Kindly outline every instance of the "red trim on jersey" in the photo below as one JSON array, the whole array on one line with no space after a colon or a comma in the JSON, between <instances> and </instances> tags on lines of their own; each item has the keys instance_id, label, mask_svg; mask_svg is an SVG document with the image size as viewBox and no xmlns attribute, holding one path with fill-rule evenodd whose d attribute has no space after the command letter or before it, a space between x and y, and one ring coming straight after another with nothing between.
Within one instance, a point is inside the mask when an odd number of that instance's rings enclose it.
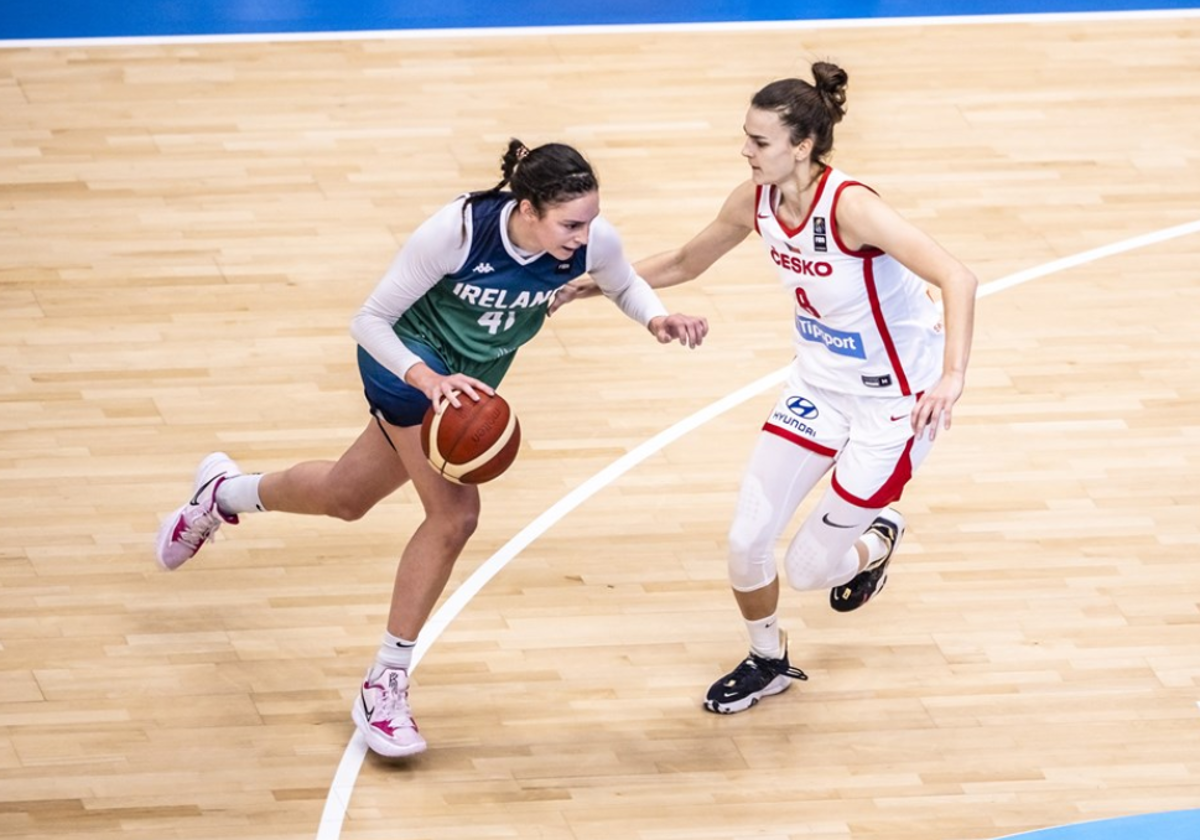
<instances>
[{"instance_id":1,"label":"red trim on jersey","mask_svg":"<svg viewBox=\"0 0 1200 840\"><path fill-rule=\"evenodd\" d=\"M755 231L762 237L762 232L759 226L759 209L761 205L762 193L763 188L760 184L755 186L754 227Z\"/></svg>"},{"instance_id":2,"label":"red trim on jersey","mask_svg":"<svg viewBox=\"0 0 1200 840\"><path fill-rule=\"evenodd\" d=\"M818 454L833 458L837 454L837 450L823 446L785 429L767 423L762 427L762 431L773 434Z\"/></svg>"},{"instance_id":3,"label":"red trim on jersey","mask_svg":"<svg viewBox=\"0 0 1200 840\"><path fill-rule=\"evenodd\" d=\"M874 277L874 259L885 254L882 250L873 246L869 246L857 251L849 249L841 239L836 219L837 215L837 203L844 189L850 186L859 186L874 192L869 186L856 181L845 181L836 190L830 208L830 230L836 244L846 255L858 257L863 260L863 278L871 308L873 318L894 372L902 395L907 396L911 394L909 384L882 312Z\"/></svg>"},{"instance_id":4,"label":"red trim on jersey","mask_svg":"<svg viewBox=\"0 0 1200 840\"><path fill-rule=\"evenodd\" d=\"M866 258L884 253L881 249L872 246L868 246L860 250L850 250L840 238L837 222L837 203L844 189L851 186L859 186L871 191L875 192L872 188L860 182L847 180L843 182L837 189L831 202L829 223L832 236L841 251L848 255Z\"/></svg>"},{"instance_id":5,"label":"red trim on jersey","mask_svg":"<svg viewBox=\"0 0 1200 840\"><path fill-rule=\"evenodd\" d=\"M779 216L776 210L775 197L778 189L772 184L770 196L770 203L771 209L780 227L788 239L795 237L808 223L814 209L820 201L827 181L832 171L831 167L826 166L823 172L818 179L816 192L804 217L795 228L789 228Z\"/></svg>"},{"instance_id":6,"label":"red trim on jersey","mask_svg":"<svg viewBox=\"0 0 1200 840\"><path fill-rule=\"evenodd\" d=\"M874 259L864 259L863 266L863 276L874 320L892 367L897 377L897 382L902 394L906 396L911 395L911 390L899 356L883 315L876 286L873 269Z\"/></svg>"},{"instance_id":7,"label":"red trim on jersey","mask_svg":"<svg viewBox=\"0 0 1200 840\"><path fill-rule=\"evenodd\" d=\"M862 499L850 493L838 482L836 468L831 479L831 488L845 501L863 508L882 508L900 499L905 485L911 480L913 473L911 458L911 450L915 439L910 437L892 473L875 493L867 499Z\"/></svg>"}]
</instances>

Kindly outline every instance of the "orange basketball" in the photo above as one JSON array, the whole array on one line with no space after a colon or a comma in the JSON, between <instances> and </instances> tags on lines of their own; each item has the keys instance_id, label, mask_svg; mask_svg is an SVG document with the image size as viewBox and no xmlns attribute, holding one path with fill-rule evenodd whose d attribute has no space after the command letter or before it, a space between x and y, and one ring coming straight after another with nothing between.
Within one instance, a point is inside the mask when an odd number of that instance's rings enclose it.
<instances>
[{"instance_id":1,"label":"orange basketball","mask_svg":"<svg viewBox=\"0 0 1200 840\"><path fill-rule=\"evenodd\" d=\"M481 399L477 402L462 394L457 394L462 407L457 409L446 400L439 406L431 406L424 416L421 432L422 448L432 467L447 479L455 483L474 485L493 480L507 470L516 458L520 442L520 427L516 416L507 402L497 394L490 396L478 391Z\"/></svg>"}]
</instances>

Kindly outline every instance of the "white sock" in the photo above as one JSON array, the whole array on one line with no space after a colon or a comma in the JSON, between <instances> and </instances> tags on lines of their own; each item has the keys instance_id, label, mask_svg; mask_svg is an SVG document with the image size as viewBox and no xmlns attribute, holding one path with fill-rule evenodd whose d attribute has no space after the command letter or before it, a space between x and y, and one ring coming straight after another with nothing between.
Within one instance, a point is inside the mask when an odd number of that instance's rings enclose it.
<instances>
[{"instance_id":1,"label":"white sock","mask_svg":"<svg viewBox=\"0 0 1200 840\"><path fill-rule=\"evenodd\" d=\"M262 474L248 474L231 477L223 481L217 489L216 496L217 505L222 512L233 515L249 512L262 512L266 510L259 497L259 484L262 478Z\"/></svg>"},{"instance_id":2,"label":"white sock","mask_svg":"<svg viewBox=\"0 0 1200 840\"><path fill-rule=\"evenodd\" d=\"M874 532L868 531L860 537L867 550L867 564L865 568L869 569L882 560L886 555L888 551L888 546L880 536Z\"/></svg>"},{"instance_id":3,"label":"white sock","mask_svg":"<svg viewBox=\"0 0 1200 840\"><path fill-rule=\"evenodd\" d=\"M389 668L411 670L413 652L416 644L415 640L411 641L396 636L385 630L384 637L376 656L376 663Z\"/></svg>"},{"instance_id":4,"label":"white sock","mask_svg":"<svg viewBox=\"0 0 1200 840\"><path fill-rule=\"evenodd\" d=\"M758 620L745 620L750 639L751 651L767 659L780 659L784 654L782 638L776 613L766 618Z\"/></svg>"}]
</instances>

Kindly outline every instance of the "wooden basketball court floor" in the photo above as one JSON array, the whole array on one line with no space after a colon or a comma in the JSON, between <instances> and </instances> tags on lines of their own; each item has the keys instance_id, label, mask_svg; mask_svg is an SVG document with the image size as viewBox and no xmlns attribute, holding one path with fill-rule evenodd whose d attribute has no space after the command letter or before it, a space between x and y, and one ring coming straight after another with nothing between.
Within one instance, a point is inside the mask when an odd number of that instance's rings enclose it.
<instances>
[{"instance_id":1,"label":"wooden basketball court floor","mask_svg":"<svg viewBox=\"0 0 1200 840\"><path fill-rule=\"evenodd\" d=\"M974 840L1107 817L1195 808L1200 801L1200 342L1195 227L1200 215L1200 19L1154 16L1116 20L1054 19L967 24L244 43L44 47L0 52L0 837L30 838L408 838ZM573 142L601 173L603 208L636 258L673 245L705 224L745 170L738 154L746 100L766 80L804 72L817 57L837 60L851 73L850 114L838 130L835 163L870 183L973 267L986 285L1050 264L1046 274L981 298L968 390L947 433L902 500L912 527L885 595L855 615L832 614L821 593L783 593L793 659L812 679L745 714L718 718L699 708L705 687L744 655L745 639L724 579L724 536L742 466L776 389L769 385L649 456L555 519L446 625L417 668L412 702L431 749L408 763L365 759L338 820L321 822L351 731L348 707L382 630L395 557L419 518L415 497L405 490L355 524L283 515L249 516L175 575L156 569L151 546L159 519L186 497L197 460L220 447L252 471L338 454L366 422L346 324L410 230L455 193L492 184L506 139ZM519 412L526 443L514 470L484 490L484 518L450 585L455 587L537 517L636 446L788 363L789 308L756 241L747 243L697 283L662 293L670 308L708 316L713 333L700 351L660 347L603 300L570 305L522 353L503 389ZM1117 243L1126 247L1055 269L1053 262Z\"/></svg>"}]
</instances>

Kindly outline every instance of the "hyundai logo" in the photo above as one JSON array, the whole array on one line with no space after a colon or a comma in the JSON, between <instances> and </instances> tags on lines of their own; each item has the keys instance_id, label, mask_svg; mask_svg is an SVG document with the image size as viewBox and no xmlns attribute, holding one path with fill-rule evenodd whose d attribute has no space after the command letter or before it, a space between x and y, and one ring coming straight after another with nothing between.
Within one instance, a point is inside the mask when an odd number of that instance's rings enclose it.
<instances>
[{"instance_id":1,"label":"hyundai logo","mask_svg":"<svg viewBox=\"0 0 1200 840\"><path fill-rule=\"evenodd\" d=\"M803 397L796 396L788 398L786 405L789 410L798 417L805 419L811 419L815 418L820 414L814 403Z\"/></svg>"}]
</instances>

